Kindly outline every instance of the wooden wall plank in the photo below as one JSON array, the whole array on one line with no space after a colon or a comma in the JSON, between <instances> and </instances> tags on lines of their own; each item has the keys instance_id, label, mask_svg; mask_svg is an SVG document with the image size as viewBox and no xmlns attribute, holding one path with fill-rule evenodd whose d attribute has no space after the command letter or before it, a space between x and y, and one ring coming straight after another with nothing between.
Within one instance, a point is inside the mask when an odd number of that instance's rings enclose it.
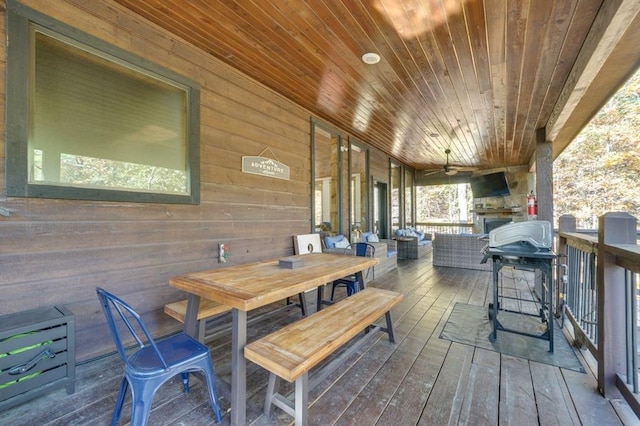
<instances>
[{"instance_id":1,"label":"wooden wall plank","mask_svg":"<svg viewBox=\"0 0 640 426\"><path fill-rule=\"evenodd\" d=\"M24 0L23 4L98 38L196 81L201 86L201 205L183 205L18 198L0 199L0 205L9 215L0 217L0 233L4 241L0 248L0 315L43 305L61 304L70 308L77 316L78 361L112 350L95 293L95 286L102 286L122 296L147 317L154 333L161 335L179 329L175 322L161 313L164 304L185 296L167 285L171 276L198 270L225 267L216 260L219 242L229 244L231 253L227 265L277 258L293 254L293 235L308 232L310 225L311 158L309 112L258 82L248 78L197 47L145 20L133 12L111 1L64 0L56 3ZM277 159L291 168L290 180L283 180L241 173L241 157L245 155L263 155ZM0 81L0 128L5 129L5 78ZM388 175L388 156L376 154L376 173ZM6 39L4 1L0 0L0 33ZM0 172L4 171L4 130L0 139ZM6 43L0 45L0 70L4 75ZM4 173L1 172L2 190L4 195Z\"/></svg>"}]
</instances>

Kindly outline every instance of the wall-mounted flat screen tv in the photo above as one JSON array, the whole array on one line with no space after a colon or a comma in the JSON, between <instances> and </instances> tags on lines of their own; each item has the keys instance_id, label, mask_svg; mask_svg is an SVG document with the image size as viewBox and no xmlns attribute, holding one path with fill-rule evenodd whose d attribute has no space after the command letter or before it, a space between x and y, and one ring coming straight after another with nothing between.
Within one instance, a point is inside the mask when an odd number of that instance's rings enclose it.
<instances>
[{"instance_id":1,"label":"wall-mounted flat screen tv","mask_svg":"<svg viewBox=\"0 0 640 426\"><path fill-rule=\"evenodd\" d=\"M496 197L510 195L508 184L504 172L497 172L479 176L475 176L470 179L470 184L474 199L475 198Z\"/></svg>"}]
</instances>

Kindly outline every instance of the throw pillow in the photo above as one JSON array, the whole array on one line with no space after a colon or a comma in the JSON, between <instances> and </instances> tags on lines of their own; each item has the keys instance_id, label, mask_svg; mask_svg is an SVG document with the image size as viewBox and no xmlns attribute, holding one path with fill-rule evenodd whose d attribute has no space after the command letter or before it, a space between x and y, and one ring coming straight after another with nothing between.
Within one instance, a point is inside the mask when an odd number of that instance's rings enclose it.
<instances>
[{"instance_id":1,"label":"throw pillow","mask_svg":"<svg viewBox=\"0 0 640 426\"><path fill-rule=\"evenodd\" d=\"M347 238L343 238L342 240L335 242L334 246L336 247L334 248L347 248L350 244L348 239Z\"/></svg>"},{"instance_id":2,"label":"throw pillow","mask_svg":"<svg viewBox=\"0 0 640 426\"><path fill-rule=\"evenodd\" d=\"M335 248L335 243L338 241L343 239L345 237L342 235L337 235L335 236L326 236L325 239L325 247L328 249Z\"/></svg>"},{"instance_id":3,"label":"throw pillow","mask_svg":"<svg viewBox=\"0 0 640 426\"><path fill-rule=\"evenodd\" d=\"M368 242L379 242L379 238L377 234L372 234L368 236L367 241Z\"/></svg>"}]
</instances>

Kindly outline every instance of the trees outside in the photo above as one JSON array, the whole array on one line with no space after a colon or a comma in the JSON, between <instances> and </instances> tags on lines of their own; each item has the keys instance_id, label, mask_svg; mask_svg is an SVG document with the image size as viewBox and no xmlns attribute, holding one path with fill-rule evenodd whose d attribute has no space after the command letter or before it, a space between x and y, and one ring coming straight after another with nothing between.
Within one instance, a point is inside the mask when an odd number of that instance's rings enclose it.
<instances>
[{"instance_id":1,"label":"trees outside","mask_svg":"<svg viewBox=\"0 0 640 426\"><path fill-rule=\"evenodd\" d=\"M599 216L607 212L619 211L626 212L640 220L640 196L639 192L640 164L640 71L638 71L605 105L577 137L554 162L554 204L555 224L560 215L571 214L577 218L579 228L590 229L597 229Z\"/></svg>"},{"instance_id":2,"label":"trees outside","mask_svg":"<svg viewBox=\"0 0 640 426\"><path fill-rule=\"evenodd\" d=\"M472 194L468 184L451 184L449 185L425 186L420 186L416 188L416 201L417 199L416 212L417 222L468 222L468 207L472 202Z\"/></svg>"}]
</instances>

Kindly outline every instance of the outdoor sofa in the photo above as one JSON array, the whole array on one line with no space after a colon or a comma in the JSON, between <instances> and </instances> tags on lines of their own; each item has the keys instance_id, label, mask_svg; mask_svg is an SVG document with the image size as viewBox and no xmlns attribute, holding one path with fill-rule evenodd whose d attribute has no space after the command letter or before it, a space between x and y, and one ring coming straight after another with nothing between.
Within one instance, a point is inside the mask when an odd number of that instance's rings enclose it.
<instances>
[{"instance_id":1,"label":"outdoor sofa","mask_svg":"<svg viewBox=\"0 0 640 426\"><path fill-rule=\"evenodd\" d=\"M488 242L483 236L483 234L453 234L435 233L433 243L433 265L460 268L491 271L492 267L491 262L481 263L483 256L482 250Z\"/></svg>"}]
</instances>

